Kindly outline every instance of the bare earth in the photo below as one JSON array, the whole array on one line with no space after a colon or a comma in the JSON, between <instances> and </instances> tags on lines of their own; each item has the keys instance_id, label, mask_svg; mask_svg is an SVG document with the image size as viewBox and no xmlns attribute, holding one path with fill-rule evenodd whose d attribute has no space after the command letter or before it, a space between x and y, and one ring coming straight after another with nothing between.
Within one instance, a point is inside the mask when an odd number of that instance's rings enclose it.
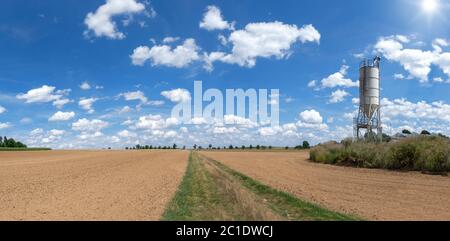
<instances>
[{"instance_id":1,"label":"bare earth","mask_svg":"<svg viewBox=\"0 0 450 241\"><path fill-rule=\"evenodd\" d=\"M41 152L0 152L0 220L158 220L164 211L166 205L175 193L187 167L188 152L176 151L45 151Z\"/></svg>"},{"instance_id":2,"label":"bare earth","mask_svg":"<svg viewBox=\"0 0 450 241\"><path fill-rule=\"evenodd\" d=\"M202 154L221 162L228 166L269 186L291 193L300 198L316 203L333 210L356 215L365 219L374 220L450 220L450 177L432 176L414 172L398 172L379 170L360 169L318 164L308 162L309 152L203 152Z\"/></svg>"}]
</instances>

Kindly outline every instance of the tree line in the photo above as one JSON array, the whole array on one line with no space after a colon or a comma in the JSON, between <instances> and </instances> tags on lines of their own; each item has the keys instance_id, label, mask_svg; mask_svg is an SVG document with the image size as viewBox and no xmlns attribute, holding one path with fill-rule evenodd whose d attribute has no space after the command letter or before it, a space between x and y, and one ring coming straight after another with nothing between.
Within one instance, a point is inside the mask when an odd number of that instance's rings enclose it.
<instances>
[{"instance_id":1,"label":"tree line","mask_svg":"<svg viewBox=\"0 0 450 241\"><path fill-rule=\"evenodd\" d=\"M13 138L1 137L0 135L0 148L27 148L27 145L24 144L19 141L15 141Z\"/></svg>"},{"instance_id":2,"label":"tree line","mask_svg":"<svg viewBox=\"0 0 450 241\"><path fill-rule=\"evenodd\" d=\"M227 150L239 149L244 150L248 149L251 150L255 149L258 150L265 150L270 149L268 150L274 149L274 147L269 145L270 146L262 145L254 145L256 146L251 145L247 146L243 145L239 147L234 145L224 146L223 147L219 146L216 147L211 144L209 144L206 148L202 146L195 144L192 147L192 149L197 150L209 149L210 150L222 150L220 149ZM187 148L186 146L182 146L180 149L177 144L173 144L172 146L163 146L143 145L137 144L137 145L130 147L125 147L126 150L152 150L156 149L169 150L174 150L179 149L186 150ZM310 149L310 145L308 141L304 141L301 145L298 145L294 147L290 147L286 146L284 149L288 150L289 149L301 150L304 149Z\"/></svg>"}]
</instances>

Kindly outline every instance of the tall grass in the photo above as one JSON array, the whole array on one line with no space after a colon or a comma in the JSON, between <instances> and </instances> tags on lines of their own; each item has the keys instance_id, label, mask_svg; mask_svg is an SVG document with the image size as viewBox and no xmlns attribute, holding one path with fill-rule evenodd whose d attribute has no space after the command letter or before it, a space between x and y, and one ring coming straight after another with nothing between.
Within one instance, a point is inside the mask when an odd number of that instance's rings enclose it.
<instances>
[{"instance_id":1,"label":"tall grass","mask_svg":"<svg viewBox=\"0 0 450 241\"><path fill-rule=\"evenodd\" d=\"M345 142L341 144L334 143L322 144L310 150L310 160L316 162L330 164L368 168L379 168L395 170L405 170L435 173L450 172L450 140L441 137L433 136L420 136L418 137L413 137L398 141L387 143L363 143L365 142L351 143Z\"/></svg>"}]
</instances>

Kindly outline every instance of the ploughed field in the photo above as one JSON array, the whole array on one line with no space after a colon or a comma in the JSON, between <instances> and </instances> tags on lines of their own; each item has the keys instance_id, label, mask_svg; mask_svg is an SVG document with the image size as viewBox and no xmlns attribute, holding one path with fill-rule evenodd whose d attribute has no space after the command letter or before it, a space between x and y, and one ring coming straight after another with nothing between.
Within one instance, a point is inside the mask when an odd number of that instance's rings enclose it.
<instances>
[{"instance_id":1,"label":"ploughed field","mask_svg":"<svg viewBox=\"0 0 450 241\"><path fill-rule=\"evenodd\" d=\"M308 162L309 152L225 152L202 152L202 154L252 178L272 187L292 194L304 200L315 203L332 210L354 215L370 220L450 220L450 177L425 175L417 172L398 172L382 170L361 169L333 166Z\"/></svg>"},{"instance_id":2,"label":"ploughed field","mask_svg":"<svg viewBox=\"0 0 450 241\"><path fill-rule=\"evenodd\" d=\"M189 152L185 151L47 151L43 152L0 152L0 220L159 220L164 211L167 204L176 192L186 170Z\"/></svg>"}]
</instances>

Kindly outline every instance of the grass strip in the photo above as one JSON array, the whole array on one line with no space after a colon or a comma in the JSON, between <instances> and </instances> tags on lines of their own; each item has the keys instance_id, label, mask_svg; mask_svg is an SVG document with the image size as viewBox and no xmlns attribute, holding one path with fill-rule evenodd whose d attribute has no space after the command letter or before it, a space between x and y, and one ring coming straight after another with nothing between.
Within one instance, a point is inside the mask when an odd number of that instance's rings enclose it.
<instances>
[{"instance_id":1,"label":"grass strip","mask_svg":"<svg viewBox=\"0 0 450 241\"><path fill-rule=\"evenodd\" d=\"M348 221L361 220L358 218L336 212L328 210L319 206L299 199L288 193L280 191L265 185L243 174L238 172L215 160L208 159L223 170L229 173L236 178L241 181L243 186L244 186L262 198L264 198L269 204L270 208L280 215L289 220L296 221L306 220L321 221Z\"/></svg>"}]
</instances>

